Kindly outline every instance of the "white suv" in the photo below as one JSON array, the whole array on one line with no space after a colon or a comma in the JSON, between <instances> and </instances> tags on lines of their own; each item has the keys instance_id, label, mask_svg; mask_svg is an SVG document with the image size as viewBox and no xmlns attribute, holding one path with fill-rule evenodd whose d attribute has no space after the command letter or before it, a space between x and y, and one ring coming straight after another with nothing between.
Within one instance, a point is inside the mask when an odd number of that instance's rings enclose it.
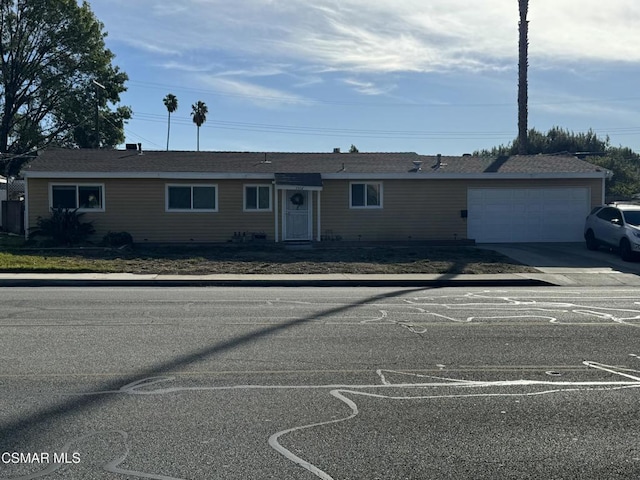
<instances>
[{"instance_id":1,"label":"white suv","mask_svg":"<svg viewBox=\"0 0 640 480\"><path fill-rule=\"evenodd\" d=\"M631 261L636 253L640 252L640 205L622 204L613 204L595 207L586 218L584 233L587 249L596 251L600 245L617 248L622 259L626 261Z\"/></svg>"}]
</instances>

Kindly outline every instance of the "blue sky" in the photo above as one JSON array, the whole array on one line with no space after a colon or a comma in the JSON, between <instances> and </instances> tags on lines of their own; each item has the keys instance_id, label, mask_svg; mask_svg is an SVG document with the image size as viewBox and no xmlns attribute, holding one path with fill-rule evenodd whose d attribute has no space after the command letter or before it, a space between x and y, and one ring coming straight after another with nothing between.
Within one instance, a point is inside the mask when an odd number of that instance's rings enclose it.
<instances>
[{"instance_id":1,"label":"blue sky","mask_svg":"<svg viewBox=\"0 0 640 480\"><path fill-rule=\"evenodd\" d=\"M167 113L162 101L167 92L177 95L180 107L172 116L170 148L174 150L196 150L196 128L191 119L191 105L201 99L210 109L200 134L200 150L324 152L356 145L360 151L413 151L423 154L457 155L513 141L517 134L518 0L239 0L179 0L90 0L91 8L108 31L107 45L116 55L115 63L129 75L128 90L122 97L122 104L131 106L135 115L126 127L127 142L143 144L144 149L166 149ZM555 125L577 132L592 128L601 136L609 135L613 144L640 150L640 93L638 89L640 65L640 3L636 0L530 0L529 126L545 131Z\"/></svg>"}]
</instances>

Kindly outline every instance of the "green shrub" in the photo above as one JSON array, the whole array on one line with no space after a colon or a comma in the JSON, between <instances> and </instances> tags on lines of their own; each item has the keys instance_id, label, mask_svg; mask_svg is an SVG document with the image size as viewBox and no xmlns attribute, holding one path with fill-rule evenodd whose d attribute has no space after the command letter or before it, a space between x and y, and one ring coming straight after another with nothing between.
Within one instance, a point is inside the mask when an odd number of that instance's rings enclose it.
<instances>
[{"instance_id":1,"label":"green shrub","mask_svg":"<svg viewBox=\"0 0 640 480\"><path fill-rule=\"evenodd\" d=\"M31 233L32 236L43 236L51 238L56 245L71 246L86 241L90 235L95 232L92 222L82 222L81 218L85 213L78 213L76 209L52 208L52 212L49 218L38 217L37 224L37 230Z\"/></svg>"},{"instance_id":2,"label":"green shrub","mask_svg":"<svg viewBox=\"0 0 640 480\"><path fill-rule=\"evenodd\" d=\"M133 246L133 239L131 235L127 232L123 231L124 232L109 232L104 236L102 241L102 245L111 247Z\"/></svg>"}]
</instances>

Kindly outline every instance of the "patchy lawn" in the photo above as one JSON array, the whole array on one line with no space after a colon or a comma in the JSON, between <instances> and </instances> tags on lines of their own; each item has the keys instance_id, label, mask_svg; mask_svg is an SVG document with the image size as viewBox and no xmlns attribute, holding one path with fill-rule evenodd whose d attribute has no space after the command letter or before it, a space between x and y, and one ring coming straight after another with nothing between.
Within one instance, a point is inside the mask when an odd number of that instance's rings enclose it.
<instances>
[{"instance_id":1,"label":"patchy lawn","mask_svg":"<svg viewBox=\"0 0 640 480\"><path fill-rule=\"evenodd\" d=\"M467 246L341 246L332 248L322 247L305 250L292 250L277 246L242 246L181 247L161 248L138 247L128 250L101 249L97 248L77 249L23 250L10 248L0 252L0 272L101 272L147 274L322 274L340 273L363 274L391 274L414 273L437 274L482 274L532 272L536 271L496 252Z\"/></svg>"}]
</instances>

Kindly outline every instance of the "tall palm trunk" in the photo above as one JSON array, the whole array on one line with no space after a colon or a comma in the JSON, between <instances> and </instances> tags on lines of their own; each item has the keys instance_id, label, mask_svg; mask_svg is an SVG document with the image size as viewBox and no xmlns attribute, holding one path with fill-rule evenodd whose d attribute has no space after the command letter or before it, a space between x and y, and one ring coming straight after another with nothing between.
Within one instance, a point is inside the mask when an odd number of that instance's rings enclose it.
<instances>
[{"instance_id":1,"label":"tall palm trunk","mask_svg":"<svg viewBox=\"0 0 640 480\"><path fill-rule=\"evenodd\" d=\"M167 109L168 113L168 120L167 143L167 152L169 149L170 129L170 125L171 113L177 110L178 106L178 101L177 97L173 94L169 93L164 97L163 102Z\"/></svg>"},{"instance_id":2,"label":"tall palm trunk","mask_svg":"<svg viewBox=\"0 0 640 480\"><path fill-rule=\"evenodd\" d=\"M169 148L170 130L170 124L171 112L169 112L168 115L168 125L167 140L167 144L166 149L168 152Z\"/></svg>"},{"instance_id":3,"label":"tall palm trunk","mask_svg":"<svg viewBox=\"0 0 640 480\"><path fill-rule=\"evenodd\" d=\"M198 103L192 105L192 118L197 127L197 151L199 151L199 137L200 127L206 120L206 116L208 112L208 109L205 103L201 101L196 102Z\"/></svg>"},{"instance_id":4,"label":"tall palm trunk","mask_svg":"<svg viewBox=\"0 0 640 480\"><path fill-rule=\"evenodd\" d=\"M518 0L520 17L519 28L519 71L518 75L519 79L518 84L518 153L522 155L527 154L528 148L528 72L528 23L527 19L528 7L528 0Z\"/></svg>"}]
</instances>

